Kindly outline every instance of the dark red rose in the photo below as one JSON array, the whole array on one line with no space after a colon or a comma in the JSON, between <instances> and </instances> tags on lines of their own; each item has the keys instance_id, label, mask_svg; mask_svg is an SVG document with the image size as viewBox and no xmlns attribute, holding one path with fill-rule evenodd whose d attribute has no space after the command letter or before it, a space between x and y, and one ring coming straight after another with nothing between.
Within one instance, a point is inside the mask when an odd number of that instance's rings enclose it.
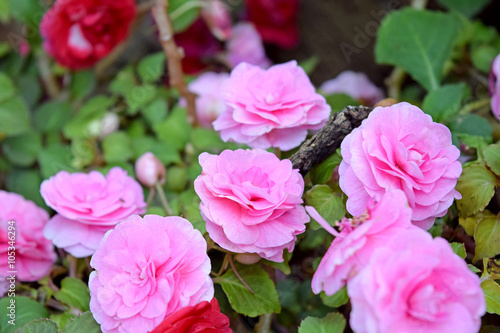
<instances>
[{"instance_id":1,"label":"dark red rose","mask_svg":"<svg viewBox=\"0 0 500 333\"><path fill-rule=\"evenodd\" d=\"M72 69L80 69L92 67L97 62L111 52L115 46L126 38L131 24L135 16L135 0L57 0L53 7L43 17L40 28L40 32L44 40L43 47L60 64Z\"/></svg>"},{"instance_id":2,"label":"dark red rose","mask_svg":"<svg viewBox=\"0 0 500 333\"><path fill-rule=\"evenodd\" d=\"M193 306L187 306L167 317L159 326L154 329L151 333L232 333L232 331L229 327L230 322L227 316L221 313L217 300L214 297L211 302L205 301Z\"/></svg>"},{"instance_id":3,"label":"dark red rose","mask_svg":"<svg viewBox=\"0 0 500 333\"><path fill-rule=\"evenodd\" d=\"M245 0L247 12L248 20L252 22L256 27L264 42L275 44L284 48L293 48L299 43L299 34L297 21L299 6L299 0Z\"/></svg>"}]
</instances>

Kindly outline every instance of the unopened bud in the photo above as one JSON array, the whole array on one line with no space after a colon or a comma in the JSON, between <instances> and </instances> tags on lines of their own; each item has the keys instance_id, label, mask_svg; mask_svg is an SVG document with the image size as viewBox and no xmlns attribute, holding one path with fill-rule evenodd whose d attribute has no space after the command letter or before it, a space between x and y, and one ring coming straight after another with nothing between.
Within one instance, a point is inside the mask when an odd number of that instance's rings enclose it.
<instances>
[{"instance_id":1,"label":"unopened bud","mask_svg":"<svg viewBox=\"0 0 500 333\"><path fill-rule=\"evenodd\" d=\"M135 165L135 172L140 182L144 185L148 187L154 187L157 182L161 184L165 183L166 174L166 170L164 166L158 158L154 154L150 152L146 152L137 159Z\"/></svg>"},{"instance_id":2,"label":"unopened bud","mask_svg":"<svg viewBox=\"0 0 500 333\"><path fill-rule=\"evenodd\" d=\"M235 259L239 262L246 265L251 265L256 263L260 261L261 257L257 254L253 253L240 253L235 256Z\"/></svg>"},{"instance_id":3,"label":"unopened bud","mask_svg":"<svg viewBox=\"0 0 500 333\"><path fill-rule=\"evenodd\" d=\"M223 41L227 39L230 36L232 28L231 20L231 16L227 7L222 1L218 0L211 0L209 1L205 1L206 5L203 7L201 15L210 29L213 35L220 40Z\"/></svg>"}]
</instances>

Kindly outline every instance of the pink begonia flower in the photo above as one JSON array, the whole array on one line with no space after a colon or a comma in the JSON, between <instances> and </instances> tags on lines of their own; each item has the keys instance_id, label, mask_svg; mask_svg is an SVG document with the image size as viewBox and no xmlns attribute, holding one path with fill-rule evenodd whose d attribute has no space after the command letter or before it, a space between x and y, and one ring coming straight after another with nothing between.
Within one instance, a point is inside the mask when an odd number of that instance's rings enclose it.
<instances>
[{"instance_id":1,"label":"pink begonia flower","mask_svg":"<svg viewBox=\"0 0 500 333\"><path fill-rule=\"evenodd\" d=\"M223 89L223 93L226 103L231 107L213 123L215 130L220 131L221 138L225 141L233 141L246 144L251 147L266 149L272 147L276 147L284 151L290 150L300 145L306 138L308 130L318 130L324 125L330 115L331 109L323 96L317 94L306 73L294 60L287 63L272 66L267 70L245 63L239 64L232 72Z\"/></svg>"},{"instance_id":2,"label":"pink begonia flower","mask_svg":"<svg viewBox=\"0 0 500 333\"><path fill-rule=\"evenodd\" d=\"M187 306L191 306L203 301L210 301L214 294L213 283L210 277L211 265L207 252L207 244L201 233L193 227L189 221L179 217L162 217L155 215L147 215L143 218L134 215L107 232L91 260L91 266L95 269L89 277L90 299L90 309L95 319L101 326L102 332L128 332L132 333L152 331L156 327L168 316Z\"/></svg>"},{"instance_id":3,"label":"pink begonia flower","mask_svg":"<svg viewBox=\"0 0 500 333\"><path fill-rule=\"evenodd\" d=\"M209 0L204 2L204 4L202 8L201 15L207 25L210 29L213 35L223 42L225 40L231 35L232 29L231 15L225 3L220 0Z\"/></svg>"},{"instance_id":4,"label":"pink begonia flower","mask_svg":"<svg viewBox=\"0 0 500 333\"><path fill-rule=\"evenodd\" d=\"M228 73L205 72L188 84L188 90L197 95L196 100L196 116L201 125L207 128L212 128L212 124L217 118L219 116L227 110L227 106L221 93L221 89L224 83L229 77ZM185 98L181 98L178 104L182 107L186 107L187 105Z\"/></svg>"},{"instance_id":5,"label":"pink begonia flower","mask_svg":"<svg viewBox=\"0 0 500 333\"><path fill-rule=\"evenodd\" d=\"M492 68L490 76L490 83L489 87L491 96L492 96L491 101L491 106L492 112L496 118L500 121L500 63L500 53L494 60L492 64Z\"/></svg>"},{"instance_id":6,"label":"pink begonia flower","mask_svg":"<svg viewBox=\"0 0 500 333\"><path fill-rule=\"evenodd\" d=\"M166 171L165 167L162 163L154 154L150 152L146 152L137 159L135 163L135 172L140 182L145 186L150 187L154 187L156 183L164 184L166 179Z\"/></svg>"},{"instance_id":7,"label":"pink begonia flower","mask_svg":"<svg viewBox=\"0 0 500 333\"><path fill-rule=\"evenodd\" d=\"M239 150L234 151L226 150L219 155L203 153L198 157L203 172L194 182L195 190L201 200L200 209L211 238L223 248L236 253L256 253L266 259L277 262L283 261L283 250L293 251L297 235L305 231L305 223L309 222L309 218L301 204L304 187L304 180L297 170L293 169L290 160L280 160L273 154L259 149L251 150Z\"/></svg>"},{"instance_id":8,"label":"pink begonia flower","mask_svg":"<svg viewBox=\"0 0 500 333\"><path fill-rule=\"evenodd\" d=\"M461 151L452 144L450 130L444 125L433 122L431 117L417 107L407 103L401 103L386 107L376 107L367 118L342 141L341 150L343 160L339 167L340 187L348 195L347 210L353 215L359 215L364 212L370 198L380 196L390 187L403 190L413 211L412 222L423 229L429 229L437 217L443 217L455 199L460 199L461 195L454 189L463 168L458 160Z\"/></svg>"},{"instance_id":9,"label":"pink begonia flower","mask_svg":"<svg viewBox=\"0 0 500 333\"><path fill-rule=\"evenodd\" d=\"M57 247L62 248L74 256L79 258L92 255L97 248L104 234L120 222L132 215L144 213L146 205L142 188L138 182L127 175L126 171L118 167L113 167L106 176L97 171L92 171L88 174L82 173L70 173L62 171L41 184L41 194L47 205L58 213L48 222L44 229L44 235L54 243Z\"/></svg>"},{"instance_id":10,"label":"pink begonia flower","mask_svg":"<svg viewBox=\"0 0 500 333\"><path fill-rule=\"evenodd\" d=\"M341 93L346 94L356 99L361 101L368 106L372 106L385 98L384 95L383 90L374 85L364 73L360 73L348 70L341 73L335 78L324 82L320 87L321 92L328 95Z\"/></svg>"},{"instance_id":11,"label":"pink begonia flower","mask_svg":"<svg viewBox=\"0 0 500 333\"><path fill-rule=\"evenodd\" d=\"M350 325L356 333L380 332L431 333L465 333L478 332L481 325L481 316L485 313L486 305L479 278L468 269L466 262L454 253L449 243L440 237L433 239L431 235L420 229L415 228L401 232L389 245L375 250L369 264L346 285L352 306Z\"/></svg>"},{"instance_id":12,"label":"pink begonia flower","mask_svg":"<svg viewBox=\"0 0 500 333\"><path fill-rule=\"evenodd\" d=\"M43 209L34 204L32 201L25 200L21 195L0 190L0 251L1 255L0 268L0 280L4 281L6 277L15 274L20 281L36 281L48 275L53 265L57 258L52 242L43 236L43 229L49 219L48 213ZM9 265L9 261L14 261L14 266L13 270ZM15 249L15 255L8 254L13 251L13 246ZM9 256L14 257L14 260L8 260ZM10 221L15 221L15 224L9 224ZM9 271L17 271L14 273L9 273ZM7 290L10 283L7 283ZM9 244L12 240L13 244Z\"/></svg>"},{"instance_id":13,"label":"pink begonia flower","mask_svg":"<svg viewBox=\"0 0 500 333\"><path fill-rule=\"evenodd\" d=\"M312 291L317 294L324 290L327 295L332 295L341 289L347 282L367 265L375 249L386 244L392 238L402 230L416 228L411 223L411 211L404 192L397 190L388 190L381 198L380 202L375 203L373 199L368 204L366 213L353 219L344 219L336 224L340 227L340 233L336 232L318 213L312 206L305 206L310 216L336 237L320 263L313 277L312 284Z\"/></svg>"},{"instance_id":14,"label":"pink begonia flower","mask_svg":"<svg viewBox=\"0 0 500 333\"><path fill-rule=\"evenodd\" d=\"M261 37L260 35L252 23L244 22L234 26L232 33L226 44L228 61L232 67L244 62L264 68L271 66L271 61L267 58Z\"/></svg>"}]
</instances>

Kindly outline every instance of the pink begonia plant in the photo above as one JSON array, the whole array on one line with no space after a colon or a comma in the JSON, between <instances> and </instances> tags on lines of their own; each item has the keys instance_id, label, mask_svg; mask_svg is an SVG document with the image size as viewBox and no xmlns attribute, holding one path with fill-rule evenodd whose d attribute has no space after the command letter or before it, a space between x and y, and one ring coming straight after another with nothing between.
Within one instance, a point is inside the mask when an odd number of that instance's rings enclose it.
<instances>
[{"instance_id":1,"label":"pink begonia plant","mask_svg":"<svg viewBox=\"0 0 500 333\"><path fill-rule=\"evenodd\" d=\"M267 58L261 37L260 35L252 23L247 22L243 22L234 26L232 33L226 44L227 52L227 58L231 66L234 67L241 63L245 62L254 65L266 68L271 65L271 61Z\"/></svg>"},{"instance_id":2,"label":"pink begonia plant","mask_svg":"<svg viewBox=\"0 0 500 333\"><path fill-rule=\"evenodd\" d=\"M58 247L62 248L76 257L84 257L92 255L97 248L104 234L120 222L132 215L144 213L146 205L142 188L138 182L128 175L126 171L118 167L113 167L106 176L97 171L92 171L88 174L82 173L70 173L62 171L41 184L41 194L47 205L55 210L58 214L51 218L44 229L44 235Z\"/></svg>"},{"instance_id":3,"label":"pink begonia plant","mask_svg":"<svg viewBox=\"0 0 500 333\"><path fill-rule=\"evenodd\" d=\"M492 67L490 77L490 83L489 87L491 96L492 96L491 101L491 109L494 116L500 121L500 63L500 54L493 60Z\"/></svg>"},{"instance_id":4,"label":"pink begonia plant","mask_svg":"<svg viewBox=\"0 0 500 333\"><path fill-rule=\"evenodd\" d=\"M375 249L384 245L403 229L416 228L411 223L411 211L404 192L397 190L388 190L376 204L373 199L368 203L367 212L360 216L352 219L344 219L337 223L340 228L340 233L331 227L312 206L306 206L307 213L328 231L336 236L325 255L322 259L313 277L312 284L312 291L317 294L324 290L327 295L332 295L341 289L347 282L367 265Z\"/></svg>"},{"instance_id":5,"label":"pink begonia plant","mask_svg":"<svg viewBox=\"0 0 500 333\"><path fill-rule=\"evenodd\" d=\"M373 84L367 76L363 73L359 73L347 70L341 73L335 78L324 82L320 87L321 92L328 95L339 93L343 93L361 101L368 106L372 106L384 98L384 94L382 90Z\"/></svg>"},{"instance_id":6,"label":"pink begonia plant","mask_svg":"<svg viewBox=\"0 0 500 333\"><path fill-rule=\"evenodd\" d=\"M57 258L52 242L43 236L43 229L49 219L48 213L31 201L24 199L21 195L0 190L0 251L1 255L0 268L0 280L3 281L12 274L16 275L16 280L21 281L36 281L48 275ZM4 287L8 289L9 283L2 282L0 290L3 291ZM14 267L10 267L9 263L13 263ZM17 273L8 273L13 270Z\"/></svg>"},{"instance_id":7,"label":"pink begonia plant","mask_svg":"<svg viewBox=\"0 0 500 333\"><path fill-rule=\"evenodd\" d=\"M114 230L107 231L91 260L91 266L95 269L88 278L91 297L90 309L95 319L101 326L102 332L128 332L132 333L152 331L156 327L168 316L187 306L191 306L203 301L210 301L214 295L213 282L209 275L211 270L210 260L207 254L207 244L201 233L193 227L189 221L179 217L162 217L155 215L147 215L143 218L134 215L116 226Z\"/></svg>"},{"instance_id":8,"label":"pink begonia plant","mask_svg":"<svg viewBox=\"0 0 500 333\"><path fill-rule=\"evenodd\" d=\"M438 333L465 333L478 332L481 325L481 316L485 313L486 307L484 295L480 285L480 278L470 271L465 261L455 254L447 241L439 237L433 239L429 233L417 228L400 232L388 245L375 249L367 266L346 285L352 306L350 325L355 333L382 332L400 332L415 333L419 332Z\"/></svg>"},{"instance_id":9,"label":"pink begonia plant","mask_svg":"<svg viewBox=\"0 0 500 333\"><path fill-rule=\"evenodd\" d=\"M401 103L386 107L376 107L367 118L362 122L361 126L353 130L342 142L341 149L343 160L339 167L340 187L348 195L347 210L353 215L363 214L371 197L381 196L387 189L392 188L403 190L413 211L412 222L423 229L428 229L433 225L435 218L444 216L455 199L460 199L461 195L454 189L463 168L458 160L461 151L452 144L450 130L444 125L433 122L431 117L417 107L407 103Z\"/></svg>"},{"instance_id":10,"label":"pink begonia plant","mask_svg":"<svg viewBox=\"0 0 500 333\"><path fill-rule=\"evenodd\" d=\"M297 235L305 231L305 223L310 221L301 202L304 188L304 181L298 170L294 170L290 161L285 159L281 161L273 154L260 149L250 150L239 150L234 151L226 150L219 155L203 153L199 157L202 173L194 182L195 190L201 200L200 209L211 238L223 248L236 253L256 253L266 259L277 262L283 262L283 249L293 250Z\"/></svg>"},{"instance_id":11,"label":"pink begonia plant","mask_svg":"<svg viewBox=\"0 0 500 333\"><path fill-rule=\"evenodd\" d=\"M294 60L286 63L272 66L267 70L245 63L239 64L231 73L223 88L223 95L229 108L213 123L214 129L220 132L221 138L225 141L233 141L246 144L251 147L264 149L275 147L285 151L290 150L300 145L306 138L308 130L318 130L324 125L330 115L331 109L323 96L317 94L306 73Z\"/></svg>"}]
</instances>

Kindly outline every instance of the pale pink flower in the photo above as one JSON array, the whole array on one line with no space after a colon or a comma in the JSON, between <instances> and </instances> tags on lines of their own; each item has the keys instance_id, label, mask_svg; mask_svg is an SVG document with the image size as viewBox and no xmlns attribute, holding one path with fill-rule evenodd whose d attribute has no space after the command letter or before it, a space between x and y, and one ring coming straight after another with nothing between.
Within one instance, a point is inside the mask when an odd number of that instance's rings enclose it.
<instances>
[{"instance_id":1,"label":"pale pink flower","mask_svg":"<svg viewBox=\"0 0 500 333\"><path fill-rule=\"evenodd\" d=\"M361 101L368 106L372 106L381 100L385 98L384 95L383 90L374 85L370 80L366 74L360 72L356 72L348 70L341 73L335 78L324 82L321 86L319 90L328 95L341 93L346 94L356 99Z\"/></svg>"},{"instance_id":2,"label":"pale pink flower","mask_svg":"<svg viewBox=\"0 0 500 333\"><path fill-rule=\"evenodd\" d=\"M341 149L343 160L339 167L340 187L348 195L347 210L353 215L359 215L363 213L370 198L382 195L387 189L392 188L403 190L413 211L412 222L425 230L431 227L436 217L443 217L455 199L462 197L454 188L462 171L462 165L457 160L461 152L452 144L450 131L446 126L433 122L431 117L415 106L404 102L387 107L376 107L361 126L353 130L342 142Z\"/></svg>"},{"instance_id":3,"label":"pale pink flower","mask_svg":"<svg viewBox=\"0 0 500 333\"><path fill-rule=\"evenodd\" d=\"M307 206L306 209L310 216L336 237L321 261L313 277L312 284L312 291L317 294L324 290L327 295L332 295L341 289L347 282L367 265L374 250L379 247L384 245L401 230L415 228L411 223L411 210L408 205L405 194L399 190L388 190L381 198L380 202L376 203L372 200L368 205L366 213L353 219L344 219L336 224L340 227L340 234L323 219L313 207Z\"/></svg>"},{"instance_id":4,"label":"pale pink flower","mask_svg":"<svg viewBox=\"0 0 500 333\"><path fill-rule=\"evenodd\" d=\"M54 209L57 213L47 224L44 229L44 235L53 242L56 246L65 250L76 257L85 257L93 254L104 234L120 222L132 215L144 213L146 205L142 188L139 183L127 175L126 171L118 167L114 167L109 172L106 177L97 171L92 171L88 174L82 173L70 173L62 171L41 184L41 194L48 206Z\"/></svg>"},{"instance_id":5,"label":"pale pink flower","mask_svg":"<svg viewBox=\"0 0 500 333\"><path fill-rule=\"evenodd\" d=\"M164 184L166 176L166 171L165 167L162 163L154 154L150 152L146 152L137 159L135 163L135 172L140 182L145 186L150 187L154 187L156 183Z\"/></svg>"},{"instance_id":6,"label":"pale pink flower","mask_svg":"<svg viewBox=\"0 0 500 333\"><path fill-rule=\"evenodd\" d=\"M323 96L317 94L306 73L294 60L287 63L272 66L267 70L245 63L241 63L232 71L231 76L225 83L223 94L226 102L230 108L220 116L213 124L215 130L220 131L221 138L225 141L233 141L246 144L251 147L266 149L272 147L276 147L284 151L290 150L300 145L306 138L308 130L318 130L324 125L330 114L331 109Z\"/></svg>"},{"instance_id":7,"label":"pale pink flower","mask_svg":"<svg viewBox=\"0 0 500 333\"><path fill-rule=\"evenodd\" d=\"M235 253L256 253L266 259L278 262L283 261L283 250L293 251L297 235L305 231L305 224L310 220L301 204L304 185L304 180L297 170L293 169L290 160L280 160L273 154L259 149L251 150L240 150L225 150L220 155L200 154L199 161L202 167L202 174L194 181L195 191L201 199L200 209L211 238L222 247Z\"/></svg>"},{"instance_id":8,"label":"pale pink flower","mask_svg":"<svg viewBox=\"0 0 500 333\"><path fill-rule=\"evenodd\" d=\"M198 121L206 128L212 128L212 124L217 118L220 115L228 109L221 93L221 89L224 83L229 77L228 73L205 72L188 84L188 90L197 95L196 100L196 113ZM179 102L180 106L186 107L186 101L182 98Z\"/></svg>"},{"instance_id":9,"label":"pale pink flower","mask_svg":"<svg viewBox=\"0 0 500 333\"><path fill-rule=\"evenodd\" d=\"M500 63L500 53L494 60L492 64L492 68L490 76L490 83L489 87L491 96L492 96L491 101L491 106L492 112L496 118L500 121Z\"/></svg>"},{"instance_id":10,"label":"pale pink flower","mask_svg":"<svg viewBox=\"0 0 500 333\"><path fill-rule=\"evenodd\" d=\"M260 35L252 23L247 22L243 22L234 26L232 33L226 44L228 61L232 67L234 67L241 63L245 62L249 64L259 66L263 68L267 68L271 65L271 61L267 58L261 37Z\"/></svg>"},{"instance_id":11,"label":"pale pink flower","mask_svg":"<svg viewBox=\"0 0 500 333\"><path fill-rule=\"evenodd\" d=\"M232 29L231 15L226 5L220 0L205 0L202 8L201 15L214 36L223 41L227 39L231 35Z\"/></svg>"},{"instance_id":12,"label":"pale pink flower","mask_svg":"<svg viewBox=\"0 0 500 333\"><path fill-rule=\"evenodd\" d=\"M49 219L48 213L43 209L34 204L32 201L25 200L21 195L0 190L0 251L1 255L0 268L0 281L13 274L17 276L16 280L25 281L36 281L48 275L54 263L57 259L52 242L43 236L43 229ZM8 264L13 261L13 268ZM13 270L17 273L8 273ZM13 220L15 223L8 223ZM8 290L9 283L6 284Z\"/></svg>"},{"instance_id":13,"label":"pale pink flower","mask_svg":"<svg viewBox=\"0 0 500 333\"><path fill-rule=\"evenodd\" d=\"M170 315L185 307L211 300L214 293L213 284L209 275L211 270L210 260L206 253L207 245L201 233L193 227L189 221L179 217L162 217L155 215L147 215L143 218L134 215L107 232L91 260L91 266L96 270L89 276L89 286L91 295L90 309L95 319L101 326L102 332L127 332L134 333L151 331Z\"/></svg>"},{"instance_id":14,"label":"pale pink flower","mask_svg":"<svg viewBox=\"0 0 500 333\"><path fill-rule=\"evenodd\" d=\"M447 241L441 238L434 238L422 229L414 228L402 232L394 238L390 246L375 249L368 265L346 285L352 306L350 320L351 328L357 333L394 332L417 333L425 332L432 333L465 333L478 332L481 325L481 317L486 311L485 301L479 278L468 269L466 262L454 253Z\"/></svg>"}]
</instances>

